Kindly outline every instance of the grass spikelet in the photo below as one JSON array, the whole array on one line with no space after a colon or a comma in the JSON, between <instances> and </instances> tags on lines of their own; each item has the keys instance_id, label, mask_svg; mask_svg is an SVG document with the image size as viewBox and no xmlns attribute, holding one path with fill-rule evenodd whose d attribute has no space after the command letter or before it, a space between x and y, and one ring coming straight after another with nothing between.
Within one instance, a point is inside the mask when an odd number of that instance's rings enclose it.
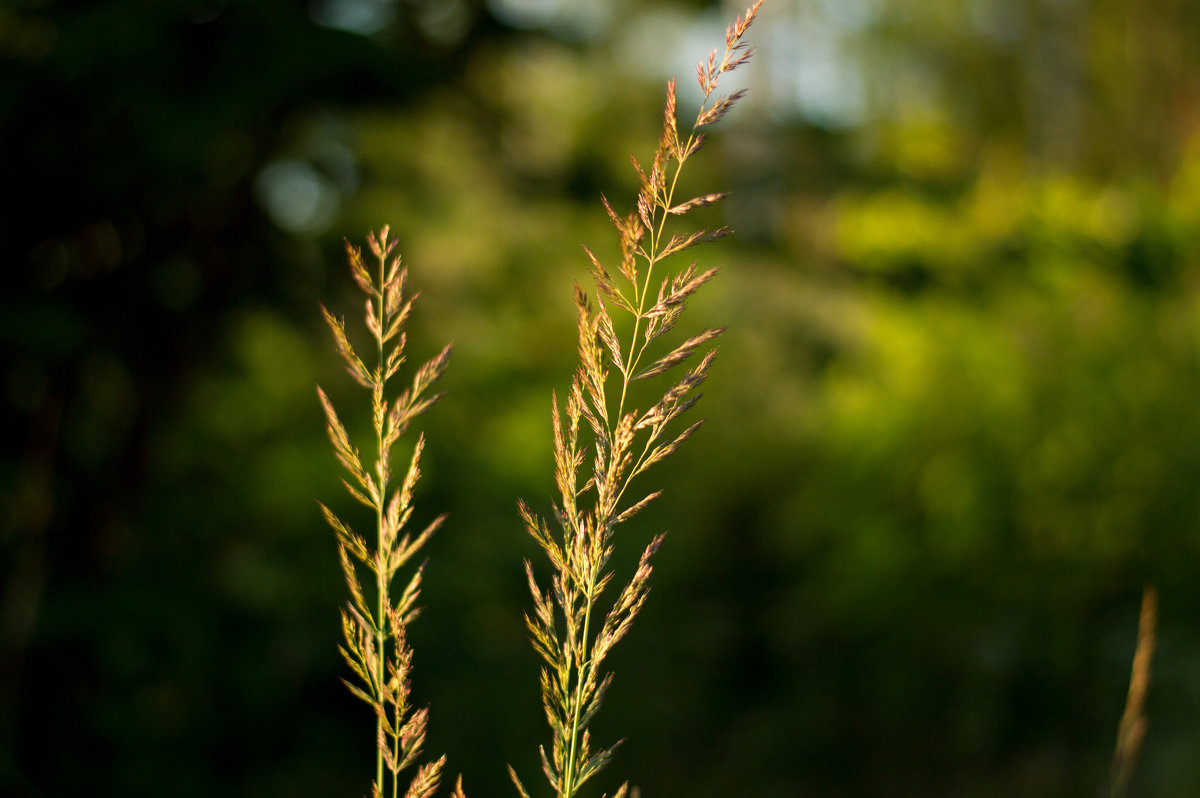
<instances>
[{"instance_id":1,"label":"grass spikelet","mask_svg":"<svg viewBox=\"0 0 1200 798\"><path fill-rule=\"evenodd\" d=\"M698 272L694 262L673 274L659 275L669 257L730 234L727 228L669 231L667 222L720 201L727 194L716 191L681 201L675 194L683 166L705 141L701 129L720 120L744 94L715 95L721 75L743 65L753 53L741 39L761 8L759 0L727 28L724 55L714 50L696 69L704 99L686 140L680 140L674 80L668 83L662 133L648 170L635 158L631 159L641 186L632 211L621 215L605 196L600 201L618 234L620 267L610 270L585 246L595 286L592 296L576 287L579 364L565 402L552 398L556 500L553 511L562 535L554 537L545 522L522 502L518 506L527 530L545 552L552 570L549 589L542 589L530 563L525 565L535 611L525 619L542 666L541 679L544 710L552 733L551 746L540 748L544 775L558 798L570 798L610 761L618 744L593 752L589 727L612 680L601 668L609 652L629 631L649 593L653 559L664 539L660 533L645 547L636 570L606 611L598 605L614 574L609 567L616 529L659 495L657 491L631 501L625 497L634 478L674 452L697 429L699 422L668 436L673 421L693 406L717 351L708 348L698 364L667 387L661 399L644 412L630 406L630 382L664 376L706 348L724 329L703 330L656 358L649 352L656 339L670 331L683 313L687 299L717 274L715 268ZM622 340L610 312L631 316L632 332ZM521 797L530 795L511 766L508 771ZM592 433L587 441L580 438L580 419ZM624 784L615 795L627 795Z\"/></svg>"},{"instance_id":2,"label":"grass spikelet","mask_svg":"<svg viewBox=\"0 0 1200 798\"><path fill-rule=\"evenodd\" d=\"M322 312L349 374L370 392L374 435L374 462L368 471L326 392L317 387L336 457L350 477L342 482L353 497L375 511L375 539L373 547L322 503L321 511L336 535L339 559L351 598L341 614L343 641L340 650L356 680L343 680L352 693L374 708L376 764L371 796L398 798L400 773L416 764L424 744L428 710L413 711L409 703L412 650L407 642L406 627L416 614L422 570L419 566L397 598L392 580L442 523L444 516L437 518L414 538L404 530L412 513L413 490L419 477L424 438L420 437L399 488L392 489L392 449L413 419L441 397L427 393L449 363L450 345L417 370L410 386L390 400L388 384L403 363L406 338L402 329L416 298L405 298L407 276L386 228L368 236L368 245L377 262L375 273L367 270L361 249L348 243L346 248L353 278L365 297L364 323L375 343L376 365L370 369L350 342L345 323L322 306ZM424 798L438 789L444 758L419 766L405 793L408 798ZM359 574L368 574L374 592L368 596ZM462 795L460 778L456 794Z\"/></svg>"}]
</instances>

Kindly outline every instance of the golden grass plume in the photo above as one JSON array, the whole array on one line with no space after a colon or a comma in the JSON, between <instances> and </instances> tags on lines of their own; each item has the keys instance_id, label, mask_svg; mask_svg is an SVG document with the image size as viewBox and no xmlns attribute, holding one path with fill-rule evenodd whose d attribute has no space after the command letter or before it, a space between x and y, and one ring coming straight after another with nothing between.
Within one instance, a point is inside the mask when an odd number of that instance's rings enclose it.
<instances>
[{"instance_id":1,"label":"golden grass plume","mask_svg":"<svg viewBox=\"0 0 1200 798\"><path fill-rule=\"evenodd\" d=\"M680 200L675 194L684 165L705 143L704 128L720 120L745 93L716 94L721 76L748 62L753 52L742 40L762 6L759 0L727 28L724 52L712 51L695 72L703 100L686 139L678 133L675 82L668 82L662 133L648 170L632 159L641 185L632 211L621 215L605 197L602 202L618 234L621 264L612 271L587 247L595 290L592 296L576 287L579 366L564 401L552 401L558 535L522 501L518 507L525 526L546 554L552 569L548 587L543 587L527 560L526 573L534 607L526 619L534 647L543 661L541 680L543 705L552 734L550 751L540 748L543 772L558 797L569 798L610 761L618 744L593 750L589 727L613 679L602 667L607 654L627 633L647 598L653 559L665 536L656 534L643 551L636 570L605 611L599 601L614 575L608 564L614 549L614 531L661 494L656 490L632 501L626 496L634 478L676 451L698 428L699 420L677 431L674 422L696 403L717 351L708 346L724 328L702 330L655 358L651 346L673 330L685 310L687 299L718 273L715 268L701 269L695 263L664 273L666 259L731 232L726 228L674 231L667 222L724 199L722 191ZM665 376L703 350L698 362L666 386L659 400L643 411L630 406L630 383ZM611 313L622 314L632 321L632 332L622 339ZM512 767L509 774L523 797L530 796ZM629 787L622 785L615 796L624 798Z\"/></svg>"}]
</instances>

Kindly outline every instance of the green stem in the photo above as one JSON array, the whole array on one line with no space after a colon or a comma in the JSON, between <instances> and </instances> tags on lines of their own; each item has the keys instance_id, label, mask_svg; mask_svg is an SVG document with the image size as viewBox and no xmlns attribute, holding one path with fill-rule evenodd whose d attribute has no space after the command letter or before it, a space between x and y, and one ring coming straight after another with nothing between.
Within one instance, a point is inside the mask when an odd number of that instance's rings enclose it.
<instances>
[{"instance_id":1,"label":"green stem","mask_svg":"<svg viewBox=\"0 0 1200 798\"><path fill-rule=\"evenodd\" d=\"M387 489L381 469L377 469L378 487L377 510L377 609L376 622L377 660L376 677L378 688L379 710L385 710L386 687L387 595L386 569L384 559L384 507ZM383 711L377 713L376 741L376 782L382 794L384 763L383 750L380 744L385 718ZM384 324L386 265L386 257L379 255L379 323ZM377 440L377 464L381 464L385 457L382 422L376 420L375 424ZM384 377L384 344L382 335L378 335L378 368L376 379L382 381ZM383 385L375 387L378 396L382 399Z\"/></svg>"},{"instance_id":2,"label":"green stem","mask_svg":"<svg viewBox=\"0 0 1200 798\"><path fill-rule=\"evenodd\" d=\"M571 798L574 792L577 745L579 730L579 720L581 709L585 668L589 666L588 657L590 618L594 602L595 572L589 574L589 581L587 593L587 603L581 641L582 649L581 661L576 668L576 686L567 766L564 776L564 790L562 798Z\"/></svg>"},{"instance_id":3,"label":"green stem","mask_svg":"<svg viewBox=\"0 0 1200 798\"><path fill-rule=\"evenodd\" d=\"M645 349L638 349L637 342L654 267L658 260L659 247L684 161L695 139L696 131L694 127L688 140L680 151L682 157L676 159L676 168L661 205L656 211L662 214L656 225L651 218L649 250L645 254L647 262L646 275L640 286L635 281L634 286L637 302L637 311L623 378L617 416L618 424L623 412L631 377ZM566 766L563 772L563 789L559 798L572 798L578 785L576 781L577 752L585 675L592 666L588 656L591 614L594 603L594 591L598 574L592 569L588 576L587 599L581 642L581 654L576 666L576 682ZM647 441L636 465L644 461L652 441ZM621 487L613 504L614 509L629 482L629 477Z\"/></svg>"},{"instance_id":4,"label":"green stem","mask_svg":"<svg viewBox=\"0 0 1200 798\"><path fill-rule=\"evenodd\" d=\"M623 376L623 383L618 409L617 419L621 419L631 377L639 362L644 349L635 352L641 320L644 316L645 299L648 294L653 269L657 262L659 244L663 235L668 215L667 209L671 207L675 191L684 160L676 159L677 164L664 204L661 208L662 216L656 228L652 225L649 232L651 237L649 254L646 255L647 263L646 277L641 286L634 285L638 306L630 342L630 350L627 359L627 368ZM695 134L694 129L681 153L686 153L694 139Z\"/></svg>"}]
</instances>

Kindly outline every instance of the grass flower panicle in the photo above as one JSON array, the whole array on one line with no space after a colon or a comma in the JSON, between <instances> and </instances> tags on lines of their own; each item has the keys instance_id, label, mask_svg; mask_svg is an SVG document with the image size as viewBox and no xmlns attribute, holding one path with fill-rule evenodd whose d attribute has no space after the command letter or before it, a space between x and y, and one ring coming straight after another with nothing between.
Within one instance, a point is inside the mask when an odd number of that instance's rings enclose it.
<instances>
[{"instance_id":1,"label":"grass flower panicle","mask_svg":"<svg viewBox=\"0 0 1200 798\"><path fill-rule=\"evenodd\" d=\"M579 365L564 402L552 400L557 501L553 513L562 534L558 535L522 501L518 506L525 525L547 555L553 572L548 589L543 589L528 560L524 565L535 608L525 620L544 665L541 677L543 704L553 735L550 754L541 751L542 767L557 797L570 798L611 759L616 745L594 751L589 727L613 678L601 668L609 652L628 632L648 596L653 557L665 538L659 533L646 545L635 571L606 610L599 603L614 574L607 566L614 550L614 531L661 494L657 490L631 502L626 495L634 478L673 453L699 427L699 420L678 431L674 422L694 405L717 352L708 346L724 328L703 330L655 358L656 342L675 328L691 296L718 272L694 263L666 275L661 264L678 253L729 234L728 228L682 232L668 231L668 220L723 200L725 193L711 193L678 202L675 191L684 165L705 143L702 129L720 120L744 94L715 95L720 76L747 62L752 52L741 39L761 8L760 0L728 28L723 57L715 50L698 66L697 77L704 98L686 141L678 136L675 81L668 83L663 130L649 171L633 160L641 185L633 211L621 216L604 197L603 204L617 231L621 256L616 278L586 246L596 290L591 296L576 287ZM412 653L405 631L416 614L423 566L417 567L397 595L392 581L445 519L441 515L415 536L407 532L425 439L419 436L399 486L395 487L391 451L413 420L442 396L429 392L448 364L450 345L418 369L409 386L393 397L387 387L405 362L405 326L415 298L406 298L407 277L386 227L367 238L376 268L369 270L358 247L346 244L352 274L365 299L364 322L376 345L371 367L349 341L344 321L321 308L350 376L371 393L375 461L368 469L325 392L317 387L334 450L347 475L342 481L352 497L375 512L375 538L370 543L322 503L321 510L334 532L350 598L341 615L343 642L340 650L356 679L344 680L352 693L375 709L376 765L372 796L400 795L400 772L416 765L405 798L426 798L438 789L446 757L420 764L429 710L409 706ZM698 362L667 386L659 399L645 411L632 408L631 383L668 375L703 349ZM522 796L529 794L510 766L510 776ZM609 309L625 317L620 335ZM464 798L460 777L451 796ZM622 798L630 791L623 784L615 795Z\"/></svg>"},{"instance_id":2,"label":"grass flower panicle","mask_svg":"<svg viewBox=\"0 0 1200 798\"><path fill-rule=\"evenodd\" d=\"M441 515L415 536L404 531L411 517L413 492L419 476L425 437L419 436L399 487L393 487L392 449L414 419L442 396L428 393L447 365L452 347L448 346L418 369L409 386L391 399L387 386L405 361L405 325L416 297L406 298L407 275L386 227L367 239L377 264L374 272L367 270L360 248L346 243L353 278L366 299L363 319L375 342L375 365L369 368L348 339L344 322L321 306L338 350L351 376L371 393L375 461L369 471L324 390L317 388L335 453L350 478L342 480L351 496L375 512L375 540L370 544L322 503L320 508L336 535L340 562L351 597L340 617L344 641L339 650L357 679L344 681L353 694L373 707L376 718L376 766L372 796L398 796L400 772L417 763L424 745L428 709L412 710L409 702L412 653L405 636L408 623L416 616L423 566L417 567L397 597L392 580L444 521ZM437 791L445 756L419 766L405 793L406 798L423 798ZM373 594L364 591L359 572L373 576Z\"/></svg>"},{"instance_id":3,"label":"grass flower panicle","mask_svg":"<svg viewBox=\"0 0 1200 798\"><path fill-rule=\"evenodd\" d=\"M518 509L527 529L547 555L552 571L548 588L543 588L528 561L525 569L534 607L526 619L534 647L543 661L541 684L543 705L552 733L550 752L541 747L542 769L557 797L568 798L609 762L617 746L593 749L589 727L613 678L601 668L609 652L627 633L647 598L653 558L665 538L657 534L644 549L635 572L605 611L597 605L615 575L607 566L614 550L614 531L661 494L657 490L631 502L625 497L635 477L676 451L698 428L699 420L674 433L673 422L699 401L699 392L717 352L707 346L724 328L705 329L652 360L652 343L673 330L685 309L687 299L718 273L716 269L699 270L695 262L671 274L655 276L663 261L694 246L729 235L727 227L668 234L668 220L723 200L725 193L710 193L678 202L675 191L684 165L705 143L702 129L720 120L744 94L715 95L720 77L746 63L753 53L741 39L761 8L760 0L727 29L724 55L714 50L696 69L703 100L686 141L678 135L675 81L668 83L663 130L649 170L632 159L641 184L633 211L622 216L605 197L602 201L620 240L620 264L615 277L586 246L595 288L593 297L576 287L579 366L563 402L552 399L556 500L553 511L560 533L556 536L545 521L521 501ZM704 349L698 363L668 386L659 400L644 411L629 407L631 383L667 374ZM611 313L622 314L632 321L632 331L623 340ZM509 774L522 796L530 796L512 767ZM628 784L619 787L616 798L626 796Z\"/></svg>"}]
</instances>

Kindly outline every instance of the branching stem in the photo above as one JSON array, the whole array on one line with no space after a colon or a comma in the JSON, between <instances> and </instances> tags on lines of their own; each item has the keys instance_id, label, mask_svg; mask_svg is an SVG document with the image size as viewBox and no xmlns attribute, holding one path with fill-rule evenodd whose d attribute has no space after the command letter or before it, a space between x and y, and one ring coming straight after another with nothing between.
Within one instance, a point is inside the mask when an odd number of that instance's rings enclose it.
<instances>
[{"instance_id":1,"label":"branching stem","mask_svg":"<svg viewBox=\"0 0 1200 798\"><path fill-rule=\"evenodd\" d=\"M590 623L594 600L596 575L593 568L589 573L589 581L581 642L581 658L576 667L576 688L573 702L574 706L568 757L567 768L564 778L564 789L563 798L571 798L575 788L577 746L580 723L580 713L583 701L583 686L585 682L584 669L591 667L588 653L590 636Z\"/></svg>"},{"instance_id":2,"label":"branching stem","mask_svg":"<svg viewBox=\"0 0 1200 798\"><path fill-rule=\"evenodd\" d=\"M417 370L411 386L392 402L386 394L387 384L403 361L405 341L403 327L414 300L404 298L405 275L386 227L367 238L378 261L377 271L367 268L360 249L347 243L347 251L356 284L365 295L366 326L375 338L376 364L368 369L346 334L345 322L322 308L338 350L351 376L370 392L374 432L374 469L367 468L328 396L318 388L335 454L351 478L342 480L353 497L373 510L376 530L374 548L323 504L322 511L336 533L340 560L351 599L341 615L344 643L340 652L356 676L355 683L346 682L352 693L371 706L375 717L375 767L371 795L399 798L399 772L417 761L424 738L426 709L409 717L409 673L412 655L404 630L419 592L420 568L396 604L390 593L395 573L443 522L440 517L415 537L401 531L410 515L412 490L419 476L419 459L424 439L419 438L401 488L387 501L392 472L391 449L412 420L441 397L423 395L443 374L452 348L448 346ZM426 797L439 781L444 758L420 766L408 793ZM359 576L363 568L374 574L375 599L373 603Z\"/></svg>"}]
</instances>

